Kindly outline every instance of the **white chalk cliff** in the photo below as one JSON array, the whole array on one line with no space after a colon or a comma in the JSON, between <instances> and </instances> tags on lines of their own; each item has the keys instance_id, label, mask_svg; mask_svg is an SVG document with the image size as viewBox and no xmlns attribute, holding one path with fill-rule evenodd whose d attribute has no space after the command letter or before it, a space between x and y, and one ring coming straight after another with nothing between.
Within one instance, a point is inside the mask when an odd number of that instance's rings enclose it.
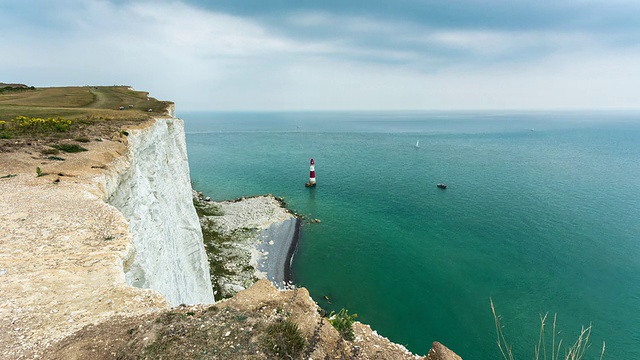
<instances>
[{"instance_id":1,"label":"white chalk cliff","mask_svg":"<svg viewBox=\"0 0 640 360\"><path fill-rule=\"evenodd\" d=\"M109 203L121 211L129 223L129 228L133 238L134 252L125 265L125 275L127 283L136 287L157 290L173 305L203 303L214 303L214 298L208 264L198 217L193 205L183 120L172 118L157 118L151 125L142 128L128 130L128 152L118 159L105 184Z\"/></svg>"}]
</instances>

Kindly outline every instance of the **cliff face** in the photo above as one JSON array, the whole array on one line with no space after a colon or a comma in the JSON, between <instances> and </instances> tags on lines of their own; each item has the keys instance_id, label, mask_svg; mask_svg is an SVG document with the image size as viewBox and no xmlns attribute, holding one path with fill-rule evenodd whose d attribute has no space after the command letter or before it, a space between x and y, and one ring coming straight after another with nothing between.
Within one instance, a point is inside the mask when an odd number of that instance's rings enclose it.
<instances>
[{"instance_id":1,"label":"cliff face","mask_svg":"<svg viewBox=\"0 0 640 360\"><path fill-rule=\"evenodd\" d=\"M152 120L114 136L83 144L89 151L64 154L65 161L51 160L37 153L51 148L36 141L14 152L0 154L0 286L0 318L8 321L0 321L0 359L33 358L51 344L89 324L98 323L114 316L134 316L169 308L170 304L215 302L198 219L192 201L183 122L172 117ZM37 177L36 168L41 169L41 175Z\"/></svg>"},{"instance_id":2,"label":"cliff face","mask_svg":"<svg viewBox=\"0 0 640 360\"><path fill-rule=\"evenodd\" d=\"M187 157L183 120L171 118L160 118L147 127L128 131L128 146L126 154L118 159L106 182L106 191L109 203L121 211L128 221L134 244L134 253L125 264L125 275L127 283L135 287L158 290L172 305L203 303L213 303L214 299L206 253L204 249L200 224L191 199L192 194Z\"/></svg>"}]
</instances>

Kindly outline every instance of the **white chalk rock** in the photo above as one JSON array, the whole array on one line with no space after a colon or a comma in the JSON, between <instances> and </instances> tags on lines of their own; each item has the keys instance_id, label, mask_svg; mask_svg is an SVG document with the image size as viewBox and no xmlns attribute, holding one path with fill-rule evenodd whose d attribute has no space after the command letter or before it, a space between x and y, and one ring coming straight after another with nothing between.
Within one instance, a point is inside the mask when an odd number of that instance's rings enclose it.
<instances>
[{"instance_id":1,"label":"white chalk rock","mask_svg":"<svg viewBox=\"0 0 640 360\"><path fill-rule=\"evenodd\" d=\"M214 299L207 258L198 217L193 205L183 120L173 118L158 118L153 125L140 129L130 130L128 138L128 152L120 159L113 174L113 178L106 181L107 193L111 195L107 201L122 212L129 223L135 250L133 257L125 267L127 282L133 286L158 290L172 305L203 303L213 303Z\"/></svg>"}]
</instances>

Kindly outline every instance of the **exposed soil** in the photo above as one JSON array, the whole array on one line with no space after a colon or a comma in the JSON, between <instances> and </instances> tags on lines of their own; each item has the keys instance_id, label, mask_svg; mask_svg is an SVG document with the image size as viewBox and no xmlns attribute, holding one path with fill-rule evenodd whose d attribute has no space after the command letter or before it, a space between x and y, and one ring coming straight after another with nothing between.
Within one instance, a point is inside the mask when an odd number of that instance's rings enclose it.
<instances>
[{"instance_id":1,"label":"exposed soil","mask_svg":"<svg viewBox=\"0 0 640 360\"><path fill-rule=\"evenodd\" d=\"M0 139L0 153L16 152L22 150L26 150L32 153L41 153L42 151L50 149L52 145L57 145L63 143L80 143L100 141L107 139L116 141L124 135L123 129L143 123L143 121L135 120L123 120L97 121L83 120L75 125L67 132L43 134L17 134L16 137L9 139ZM80 141L74 140L79 139Z\"/></svg>"},{"instance_id":2,"label":"exposed soil","mask_svg":"<svg viewBox=\"0 0 640 360\"><path fill-rule=\"evenodd\" d=\"M88 326L49 349L43 359L237 359L395 359L412 359L421 358L409 353L406 349L379 336L367 326L357 323L354 327L356 337L354 341L347 341L341 338L337 331L319 313L319 309L304 288L278 292L267 280L260 280L249 289L241 292L231 299L213 305L181 306L166 312L127 318L114 318L100 324ZM279 353L269 346L274 338L284 344L293 340L285 334L273 334L268 331L270 325L281 321L289 321L297 325L300 333L304 338L304 345L298 352L287 354ZM456 359L451 356L433 359Z\"/></svg>"}]
</instances>

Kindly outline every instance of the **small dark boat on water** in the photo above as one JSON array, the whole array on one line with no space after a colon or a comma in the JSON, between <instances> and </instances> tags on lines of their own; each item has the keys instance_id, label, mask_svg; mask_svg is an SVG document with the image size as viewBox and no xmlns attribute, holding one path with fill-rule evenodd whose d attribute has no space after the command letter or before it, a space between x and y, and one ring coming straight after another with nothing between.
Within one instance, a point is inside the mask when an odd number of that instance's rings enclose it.
<instances>
[{"instance_id":1,"label":"small dark boat on water","mask_svg":"<svg viewBox=\"0 0 640 360\"><path fill-rule=\"evenodd\" d=\"M437 187L441 189L446 189L447 187L447 185L443 183L439 183L438 182Z\"/></svg>"}]
</instances>

